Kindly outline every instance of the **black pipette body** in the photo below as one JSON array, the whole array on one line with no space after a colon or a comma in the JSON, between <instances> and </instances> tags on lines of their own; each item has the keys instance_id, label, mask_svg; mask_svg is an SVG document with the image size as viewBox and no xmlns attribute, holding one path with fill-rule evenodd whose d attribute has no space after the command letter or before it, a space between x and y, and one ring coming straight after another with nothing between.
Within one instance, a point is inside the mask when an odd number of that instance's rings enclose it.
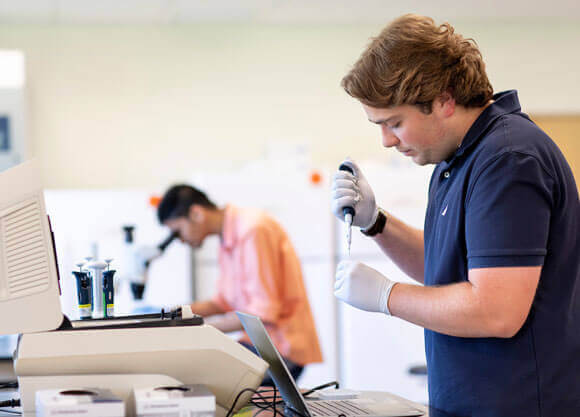
<instances>
[{"instance_id":1,"label":"black pipette body","mask_svg":"<svg viewBox=\"0 0 580 417\"><path fill-rule=\"evenodd\" d=\"M345 216L350 213L353 219L355 215L355 211L353 207L349 206L345 206L344 208L343 206L343 216ZM343 163L339 166L339 170L345 171L350 173L354 176L354 172L353 169L349 166Z\"/></svg>"}]
</instances>

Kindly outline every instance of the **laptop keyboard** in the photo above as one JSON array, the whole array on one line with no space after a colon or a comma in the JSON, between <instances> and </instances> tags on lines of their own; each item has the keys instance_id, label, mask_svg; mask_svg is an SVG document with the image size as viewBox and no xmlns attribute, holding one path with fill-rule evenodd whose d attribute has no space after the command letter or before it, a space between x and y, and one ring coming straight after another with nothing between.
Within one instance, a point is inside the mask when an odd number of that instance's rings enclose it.
<instances>
[{"instance_id":1,"label":"laptop keyboard","mask_svg":"<svg viewBox=\"0 0 580 417\"><path fill-rule=\"evenodd\" d=\"M368 410L360 407L351 401L345 400L335 400L331 401L310 401L307 403L307 407L310 413L314 416L338 416L342 415L346 416L355 415L368 415L372 413Z\"/></svg>"}]
</instances>

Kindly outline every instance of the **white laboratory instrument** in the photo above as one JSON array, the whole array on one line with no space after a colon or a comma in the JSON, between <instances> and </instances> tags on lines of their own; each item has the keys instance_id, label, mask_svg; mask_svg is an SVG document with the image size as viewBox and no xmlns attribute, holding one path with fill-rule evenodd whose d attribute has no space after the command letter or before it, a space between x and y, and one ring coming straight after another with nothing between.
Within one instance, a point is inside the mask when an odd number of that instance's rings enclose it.
<instances>
[{"instance_id":1,"label":"white laboratory instrument","mask_svg":"<svg viewBox=\"0 0 580 417\"><path fill-rule=\"evenodd\" d=\"M18 378L23 410L26 414L34 415L34 396L36 391L55 388L70 389L89 386L108 389L124 400L128 408L128 416L133 415L131 393L136 388L167 385L198 384L206 385L215 396L217 404L216 416L224 417L239 392L245 388L255 388L260 385L267 366L261 359L213 327L206 325L181 326L177 325L168 327L99 329L93 328L44 332L22 335L15 358L14 369ZM238 408L249 399L249 395L238 401Z\"/></svg>"},{"instance_id":2,"label":"white laboratory instrument","mask_svg":"<svg viewBox=\"0 0 580 417\"><path fill-rule=\"evenodd\" d=\"M156 259L163 255L168 246L178 237L178 232L172 232L169 236L156 246L136 246L134 240L135 225L127 225L122 227L125 234L125 243L126 271L123 277L129 281L132 294L135 300L141 300L144 295L145 286L148 279L150 264Z\"/></svg>"},{"instance_id":3,"label":"white laboratory instrument","mask_svg":"<svg viewBox=\"0 0 580 417\"><path fill-rule=\"evenodd\" d=\"M158 417L160 414L184 417L215 417L215 396L203 385L184 385L182 386L173 386L153 387L137 389L134 392L136 413L138 417Z\"/></svg>"},{"instance_id":4,"label":"white laboratory instrument","mask_svg":"<svg viewBox=\"0 0 580 417\"><path fill-rule=\"evenodd\" d=\"M36 395L36 403L37 417L83 416L84 417L125 417L125 405L123 401L107 390L92 389L61 390L46 390L38 391Z\"/></svg>"},{"instance_id":5,"label":"white laboratory instrument","mask_svg":"<svg viewBox=\"0 0 580 417\"><path fill-rule=\"evenodd\" d=\"M18 379L23 416L35 416L35 393L40 390L90 387L108 389L126 402L128 416L134 415L131 397L134 388L166 385L205 384L216 397L216 417L224 417L239 392L245 388L256 388L261 382L268 365L260 358L211 326L203 325L194 319L152 319L131 317L70 322L63 316L60 305L58 272L50 226L45 211L43 194L38 166L31 161L0 174L0 314L11 319L0 322L0 334L21 333L14 358L14 369ZM251 394L247 393L237 402L237 409L248 400Z\"/></svg>"},{"instance_id":6,"label":"white laboratory instrument","mask_svg":"<svg viewBox=\"0 0 580 417\"><path fill-rule=\"evenodd\" d=\"M108 267L107 263L100 261L96 260L92 260L85 265L85 268L91 271L92 281L92 288L93 294L92 298L93 302L93 318L101 318L105 316L105 311L107 307L104 302L103 291L103 271Z\"/></svg>"}]
</instances>

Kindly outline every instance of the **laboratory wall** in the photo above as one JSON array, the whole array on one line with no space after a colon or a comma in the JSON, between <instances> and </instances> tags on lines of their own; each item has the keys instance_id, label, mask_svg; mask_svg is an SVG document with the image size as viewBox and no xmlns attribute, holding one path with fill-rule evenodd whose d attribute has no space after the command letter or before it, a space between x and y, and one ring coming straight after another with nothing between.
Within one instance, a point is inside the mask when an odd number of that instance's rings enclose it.
<instances>
[{"instance_id":1,"label":"laboratory wall","mask_svg":"<svg viewBox=\"0 0 580 417\"><path fill-rule=\"evenodd\" d=\"M140 25L3 24L0 28L0 48L23 50L26 60L26 83L30 144L30 154L40 158L49 187L125 187L164 185L176 179L188 179L193 169L223 170L272 153L290 143L318 164L333 165L346 155L361 159L389 160L389 153L382 150L377 130L368 123L359 105L341 90L339 83L370 37L378 33L383 25L371 24L276 24L206 23L202 24ZM518 19L453 21L458 31L476 39L484 55L491 80L496 90L518 88L524 110L537 114L580 112L580 85L577 81L580 55L576 53L580 37L580 26L576 20Z\"/></svg>"}]
</instances>

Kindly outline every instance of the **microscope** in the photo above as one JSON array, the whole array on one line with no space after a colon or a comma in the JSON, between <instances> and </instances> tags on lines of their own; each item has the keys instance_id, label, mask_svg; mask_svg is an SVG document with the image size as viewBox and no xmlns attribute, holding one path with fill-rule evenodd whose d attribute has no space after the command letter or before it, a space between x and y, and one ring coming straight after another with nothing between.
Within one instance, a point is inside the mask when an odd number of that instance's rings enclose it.
<instances>
[{"instance_id":1,"label":"microscope","mask_svg":"<svg viewBox=\"0 0 580 417\"><path fill-rule=\"evenodd\" d=\"M131 225L123 226L126 248L127 270L127 277L129 281L132 295L134 300L139 301L143 299L145 288L147 282L149 267L152 261L161 256L169 245L178 237L177 232L173 232L164 240L156 246L136 246L134 236L135 226Z\"/></svg>"}]
</instances>

